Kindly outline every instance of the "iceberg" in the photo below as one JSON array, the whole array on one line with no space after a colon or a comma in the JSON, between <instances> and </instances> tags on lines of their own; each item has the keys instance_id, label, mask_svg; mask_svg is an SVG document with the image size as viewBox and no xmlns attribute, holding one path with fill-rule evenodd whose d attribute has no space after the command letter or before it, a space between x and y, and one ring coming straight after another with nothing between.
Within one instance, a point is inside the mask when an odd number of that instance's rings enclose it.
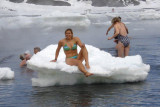
<instances>
[{"instance_id":1,"label":"iceberg","mask_svg":"<svg viewBox=\"0 0 160 107\"><path fill-rule=\"evenodd\" d=\"M8 67L2 67L4 68L0 68L0 80L3 80L14 79L14 71L10 70L12 69Z\"/></svg>"},{"instance_id":2,"label":"iceberg","mask_svg":"<svg viewBox=\"0 0 160 107\"><path fill-rule=\"evenodd\" d=\"M95 74L89 77L85 77L81 71L79 71L77 67L68 65L65 62L65 55L62 48L60 51L59 56L57 62L49 62L54 59L57 46L57 45L58 44L54 45L53 44L48 46L40 52L32 56L32 57L27 63L27 67L34 70L38 72L37 78L32 78L32 85L34 86L38 86L43 87L57 85L70 85L79 84L106 83L120 83L133 82L144 81L147 77L150 70L150 65L146 64L144 64L140 55L130 56L128 56L124 58L117 57L113 57L111 54L100 49L90 45L86 45L89 55L89 60L90 66L91 68L87 71L92 73ZM79 46L78 48L78 52L80 50Z\"/></svg>"}]
</instances>

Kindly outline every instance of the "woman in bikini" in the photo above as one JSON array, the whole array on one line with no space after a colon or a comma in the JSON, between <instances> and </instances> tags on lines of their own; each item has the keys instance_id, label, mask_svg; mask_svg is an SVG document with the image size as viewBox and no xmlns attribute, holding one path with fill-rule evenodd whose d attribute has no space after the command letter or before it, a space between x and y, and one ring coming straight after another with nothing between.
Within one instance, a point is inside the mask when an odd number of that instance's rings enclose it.
<instances>
[{"instance_id":1,"label":"woman in bikini","mask_svg":"<svg viewBox=\"0 0 160 107\"><path fill-rule=\"evenodd\" d=\"M118 43L117 47L118 51L118 57L123 57L128 56L129 52L130 45L130 41L127 35L128 34L128 30L124 23L122 23L118 17L114 17L112 20L112 24L114 25L115 32L113 36L108 38L108 40L110 40L116 37L118 37Z\"/></svg>"},{"instance_id":2,"label":"woman in bikini","mask_svg":"<svg viewBox=\"0 0 160 107\"><path fill-rule=\"evenodd\" d=\"M67 29L65 32L65 38L59 41L58 46L56 50L55 59L51 61L53 62L56 62L59 54L59 52L62 46L63 47L64 52L66 56L66 64L73 66L72 65L78 66L79 70L87 77L93 75L92 73L87 72L87 71L82 63L84 59L85 61L85 65L88 70L90 68L88 58L88 52L84 44L83 45L78 37L73 37L73 34L72 29ZM77 49L77 45L82 49L80 51L78 55Z\"/></svg>"}]
</instances>

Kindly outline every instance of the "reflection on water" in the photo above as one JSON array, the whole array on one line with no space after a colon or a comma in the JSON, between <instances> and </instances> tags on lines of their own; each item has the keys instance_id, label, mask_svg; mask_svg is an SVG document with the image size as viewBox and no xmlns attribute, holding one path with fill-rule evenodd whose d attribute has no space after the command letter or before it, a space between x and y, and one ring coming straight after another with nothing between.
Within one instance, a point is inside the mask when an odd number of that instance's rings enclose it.
<instances>
[{"instance_id":1,"label":"reflection on water","mask_svg":"<svg viewBox=\"0 0 160 107\"><path fill-rule=\"evenodd\" d=\"M0 80L0 85L13 85L14 81L15 80Z\"/></svg>"},{"instance_id":2,"label":"reflection on water","mask_svg":"<svg viewBox=\"0 0 160 107\"><path fill-rule=\"evenodd\" d=\"M140 83L136 83L116 84L101 84L85 85L65 86L58 86L43 88L37 87L33 87L32 96L32 106L43 106L41 105L50 106L57 106L59 105L71 107L79 107L86 106L84 107L97 106L106 107L106 105L111 106L117 106L133 104L140 104L138 103L145 105L145 102L143 98L144 97L144 93L143 93L148 84L145 82L141 82Z\"/></svg>"}]
</instances>

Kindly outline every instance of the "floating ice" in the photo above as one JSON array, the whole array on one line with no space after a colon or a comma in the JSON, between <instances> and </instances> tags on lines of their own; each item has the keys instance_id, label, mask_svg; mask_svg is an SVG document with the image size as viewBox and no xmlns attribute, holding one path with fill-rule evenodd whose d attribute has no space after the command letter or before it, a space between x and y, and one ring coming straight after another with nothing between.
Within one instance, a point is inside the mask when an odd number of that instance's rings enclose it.
<instances>
[{"instance_id":1,"label":"floating ice","mask_svg":"<svg viewBox=\"0 0 160 107\"><path fill-rule=\"evenodd\" d=\"M87 71L95 74L89 77L86 77L80 72L76 66L71 66L66 64L65 61L65 56L63 50L64 49L61 49L57 62L49 62L54 59L57 46L58 45L50 45L37 54L32 57L27 63L28 63L28 67L38 72L38 78L33 78L32 81L32 85L34 86L38 86L45 87L43 86L62 85L71 85L83 83L91 84L92 83L117 83L134 82L141 81L145 80L147 76L150 69L150 65L144 64L140 55L133 56L129 56L124 58L114 57L110 54L97 48L90 45L86 45L87 48L89 53L89 60L91 68ZM80 50L79 47L78 50Z\"/></svg>"},{"instance_id":2,"label":"floating ice","mask_svg":"<svg viewBox=\"0 0 160 107\"><path fill-rule=\"evenodd\" d=\"M1 68L0 69L0 80L2 80L13 79L14 77L14 71L11 70L11 68L5 67Z\"/></svg>"}]
</instances>

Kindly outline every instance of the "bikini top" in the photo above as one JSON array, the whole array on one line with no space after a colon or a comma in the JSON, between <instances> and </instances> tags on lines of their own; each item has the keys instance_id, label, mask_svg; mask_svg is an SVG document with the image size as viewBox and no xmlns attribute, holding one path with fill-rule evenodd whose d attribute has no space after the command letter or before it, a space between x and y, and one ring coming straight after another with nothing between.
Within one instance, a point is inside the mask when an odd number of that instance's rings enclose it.
<instances>
[{"instance_id":1,"label":"bikini top","mask_svg":"<svg viewBox=\"0 0 160 107\"><path fill-rule=\"evenodd\" d=\"M74 43L73 47L70 49L67 45L66 43L63 48L64 48L65 51L68 51L72 49L72 50L76 50L77 48L77 44Z\"/></svg>"}]
</instances>

